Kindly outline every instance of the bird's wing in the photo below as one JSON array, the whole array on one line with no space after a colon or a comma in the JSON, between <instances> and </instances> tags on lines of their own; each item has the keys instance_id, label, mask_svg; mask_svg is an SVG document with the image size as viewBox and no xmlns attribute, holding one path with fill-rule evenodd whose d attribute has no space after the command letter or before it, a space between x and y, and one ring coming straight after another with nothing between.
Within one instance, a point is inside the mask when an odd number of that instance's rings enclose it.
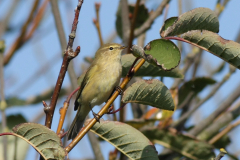
<instances>
[{"instance_id":1,"label":"bird's wing","mask_svg":"<svg viewBox=\"0 0 240 160\"><path fill-rule=\"evenodd\" d=\"M91 66L90 67L86 73L82 82L81 81L81 85L75 100L74 107L74 111L76 111L78 109L79 105L79 99L83 90L87 83L89 83L89 79L90 80L93 75L94 77L94 73L96 73L98 69L98 67L96 64Z\"/></svg>"}]
</instances>

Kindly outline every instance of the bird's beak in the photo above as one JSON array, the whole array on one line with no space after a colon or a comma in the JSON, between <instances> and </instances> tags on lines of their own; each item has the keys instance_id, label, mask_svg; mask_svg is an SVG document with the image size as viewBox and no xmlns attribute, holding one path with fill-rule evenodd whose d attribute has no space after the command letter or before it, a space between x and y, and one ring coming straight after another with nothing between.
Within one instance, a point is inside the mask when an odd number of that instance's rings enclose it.
<instances>
[{"instance_id":1,"label":"bird's beak","mask_svg":"<svg viewBox=\"0 0 240 160\"><path fill-rule=\"evenodd\" d=\"M124 49L128 47L126 46L121 46L120 49Z\"/></svg>"}]
</instances>

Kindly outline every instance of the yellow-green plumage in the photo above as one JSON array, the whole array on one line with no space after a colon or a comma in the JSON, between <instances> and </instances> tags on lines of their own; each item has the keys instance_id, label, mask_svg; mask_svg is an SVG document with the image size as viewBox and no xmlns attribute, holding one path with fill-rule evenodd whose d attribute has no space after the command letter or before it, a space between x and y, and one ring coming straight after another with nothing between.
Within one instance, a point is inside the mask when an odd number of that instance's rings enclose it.
<instances>
[{"instance_id":1,"label":"yellow-green plumage","mask_svg":"<svg viewBox=\"0 0 240 160\"><path fill-rule=\"evenodd\" d=\"M85 76L81 84L80 90L78 92L75 102L75 110L78 109L76 116L68 132L68 139L74 139L82 127L86 116L87 116L90 111L95 105L99 105L108 100L108 99L115 87L119 85L120 80L122 72L121 59L121 51L125 48L119 44L115 43L109 43L111 44L106 44L99 48L95 55L95 58L85 75Z\"/></svg>"}]
</instances>

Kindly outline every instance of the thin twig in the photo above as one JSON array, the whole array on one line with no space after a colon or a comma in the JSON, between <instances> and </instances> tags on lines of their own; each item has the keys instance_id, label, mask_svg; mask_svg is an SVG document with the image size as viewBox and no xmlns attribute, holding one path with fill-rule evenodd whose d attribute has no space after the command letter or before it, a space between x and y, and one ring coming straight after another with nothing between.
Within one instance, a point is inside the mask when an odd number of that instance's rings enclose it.
<instances>
[{"instance_id":1,"label":"thin twig","mask_svg":"<svg viewBox=\"0 0 240 160\"><path fill-rule=\"evenodd\" d=\"M47 106L44 102L44 110L46 114L45 126L48 126L46 127L51 128L52 120L58 97L59 97L59 93L61 89L62 85L67 69L68 66L70 61L78 55L80 51L80 46L78 46L74 52L71 50L66 50L63 60L62 65L55 87L51 101L49 106Z\"/></svg>"},{"instance_id":2,"label":"thin twig","mask_svg":"<svg viewBox=\"0 0 240 160\"><path fill-rule=\"evenodd\" d=\"M7 119L6 117L5 110L7 106L7 104L5 100L4 87L4 68L3 53L5 49L5 43L2 39L2 41L0 41L0 94L1 98L0 102L0 106L2 121L2 132L6 131L7 127ZM4 159L6 159L7 160L8 150L7 151L8 145L7 138L5 135L3 138L3 155Z\"/></svg>"},{"instance_id":3,"label":"thin twig","mask_svg":"<svg viewBox=\"0 0 240 160\"><path fill-rule=\"evenodd\" d=\"M71 32L69 36L69 40L68 43L67 48L65 51L64 55L61 69L57 80L53 95L49 106L48 106L45 104L44 110L46 114L46 116L45 125L49 128L51 128L52 120L58 97L65 75L65 74L67 71L68 66L71 60L77 56L80 51L80 46L77 47L74 53L72 47L76 35L76 31L77 27L79 14L83 1L84 0L79 0L77 7L75 10L75 15L72 26Z\"/></svg>"},{"instance_id":4,"label":"thin twig","mask_svg":"<svg viewBox=\"0 0 240 160\"><path fill-rule=\"evenodd\" d=\"M34 18L33 22L32 23L31 27L26 35L23 39L24 42L28 41L32 36L35 30L36 30L40 23L44 15L45 11L47 7L48 1L50 0L45 0L42 5L39 9L38 12Z\"/></svg>"},{"instance_id":5,"label":"thin twig","mask_svg":"<svg viewBox=\"0 0 240 160\"><path fill-rule=\"evenodd\" d=\"M60 14L60 12L58 6L58 1L54 0L50 0L52 12L54 16L55 23L57 30L59 38L59 39L61 46L61 50L64 51L67 45L67 41L65 35L64 28L63 30L62 20Z\"/></svg>"},{"instance_id":6,"label":"thin twig","mask_svg":"<svg viewBox=\"0 0 240 160\"><path fill-rule=\"evenodd\" d=\"M70 101L72 97L80 88L79 86L78 88L73 91L68 97L66 101L65 101L63 106L60 110L59 113L60 111L60 116L58 126L56 133L59 134L62 129L63 124L65 119L66 114L70 103Z\"/></svg>"},{"instance_id":7,"label":"thin twig","mask_svg":"<svg viewBox=\"0 0 240 160\"><path fill-rule=\"evenodd\" d=\"M137 17L138 10L140 2L140 0L137 0L136 4L135 5L133 16L131 23L130 35L129 36L128 46L127 53L130 53L130 49L132 45L132 42L134 38L134 33L135 25Z\"/></svg>"},{"instance_id":8,"label":"thin twig","mask_svg":"<svg viewBox=\"0 0 240 160\"><path fill-rule=\"evenodd\" d=\"M233 124L230 124L224 129L210 140L209 139L209 144L214 144L216 142L225 135L233 129L239 125L240 125L240 120L239 120Z\"/></svg>"},{"instance_id":9,"label":"thin twig","mask_svg":"<svg viewBox=\"0 0 240 160\"><path fill-rule=\"evenodd\" d=\"M188 118L203 104L213 96L225 82L229 79L232 74L230 71L229 73L227 73L224 77L219 83L215 85L211 92L204 98L194 106L187 112L183 115L181 116L179 120L175 122L170 126L175 127L177 126L183 122Z\"/></svg>"},{"instance_id":10,"label":"thin twig","mask_svg":"<svg viewBox=\"0 0 240 160\"><path fill-rule=\"evenodd\" d=\"M15 0L13 1L12 2L12 3L9 9L6 10L9 12L7 12L5 17L4 20L3 19L0 23L0 39L5 32L9 24L9 22L14 12L15 11L18 4L19 0Z\"/></svg>"},{"instance_id":11,"label":"thin twig","mask_svg":"<svg viewBox=\"0 0 240 160\"><path fill-rule=\"evenodd\" d=\"M214 121L215 118L228 109L231 104L238 98L239 98L240 94L240 84L237 86L236 87L235 91L233 91L231 95L229 95L227 99L222 103L220 105L210 116L204 119L197 124L194 128L189 131L189 135L190 134L195 136L199 134Z\"/></svg>"},{"instance_id":12,"label":"thin twig","mask_svg":"<svg viewBox=\"0 0 240 160\"><path fill-rule=\"evenodd\" d=\"M93 19L93 21L97 29L99 39L101 47L104 43L102 37L100 26L99 9L100 10L101 3L95 3L96 18L97 19Z\"/></svg>"},{"instance_id":13,"label":"thin twig","mask_svg":"<svg viewBox=\"0 0 240 160\"><path fill-rule=\"evenodd\" d=\"M182 70L181 71L181 72L184 76L188 70L195 60L198 54L202 52L202 49L201 51L197 50L193 50L191 54L188 54L185 61L186 61ZM171 88L177 88L183 80L184 79L175 79L175 80Z\"/></svg>"},{"instance_id":14,"label":"thin twig","mask_svg":"<svg viewBox=\"0 0 240 160\"><path fill-rule=\"evenodd\" d=\"M121 8L122 26L123 40L123 44L126 45L128 44L129 37L130 25L129 14L128 1L126 0L121 0L120 2Z\"/></svg>"},{"instance_id":15,"label":"thin twig","mask_svg":"<svg viewBox=\"0 0 240 160\"><path fill-rule=\"evenodd\" d=\"M163 19L163 24L167 18L168 13L169 9L169 4L167 4L165 8L164 18Z\"/></svg>"},{"instance_id":16,"label":"thin twig","mask_svg":"<svg viewBox=\"0 0 240 160\"><path fill-rule=\"evenodd\" d=\"M230 0L224 0L224 1L221 5L221 1L217 1L217 3L214 12L215 10L216 15L219 17L223 11L229 1Z\"/></svg>"},{"instance_id":17,"label":"thin twig","mask_svg":"<svg viewBox=\"0 0 240 160\"><path fill-rule=\"evenodd\" d=\"M35 11L36 12L39 2L39 0L36 0L34 3L30 13L27 19L27 20L23 26L21 30L21 32L17 39L16 39L14 43L11 47L9 51L5 54L4 61L4 65L8 64L8 63L14 54L15 52L24 42L23 40L25 35L26 35L27 29L31 22L34 16Z\"/></svg>"},{"instance_id":18,"label":"thin twig","mask_svg":"<svg viewBox=\"0 0 240 160\"><path fill-rule=\"evenodd\" d=\"M149 18L145 21L143 25L134 31L134 37L137 37L146 31L150 28L154 21L158 16L162 14L163 10L170 1L171 0L163 0L159 6L156 10L156 11L150 14Z\"/></svg>"},{"instance_id":19,"label":"thin twig","mask_svg":"<svg viewBox=\"0 0 240 160\"><path fill-rule=\"evenodd\" d=\"M236 104L232 107L233 109L219 116L221 117L217 118L216 119L209 127L208 127L201 132L197 137L198 139L206 141L213 137L214 136L224 127L229 124L234 120L240 115L240 101L238 101L237 104Z\"/></svg>"},{"instance_id":20,"label":"thin twig","mask_svg":"<svg viewBox=\"0 0 240 160\"><path fill-rule=\"evenodd\" d=\"M97 121L96 118L93 118L78 134L76 138L72 140L72 141L65 149L65 150L68 154L73 148L84 136L92 127ZM141 60L134 68L130 68L130 69L127 75L122 82L120 86L123 89L132 78L133 76L142 65L143 65L145 61L146 60L142 59ZM104 106L98 113L100 119L106 112L107 114L109 107L117 97L120 93L120 91L116 90L114 93Z\"/></svg>"},{"instance_id":21,"label":"thin twig","mask_svg":"<svg viewBox=\"0 0 240 160\"><path fill-rule=\"evenodd\" d=\"M194 66L194 67L192 75L192 79L194 79L196 75L200 62L203 54L203 52L202 52L198 54L195 61Z\"/></svg>"},{"instance_id":22,"label":"thin twig","mask_svg":"<svg viewBox=\"0 0 240 160\"><path fill-rule=\"evenodd\" d=\"M79 12L81 8L81 5L83 3L83 0L78 0L78 2L80 5L77 6L80 6L76 8L75 13L75 17L72 25L71 34L70 33L69 38L68 45L65 37L65 33L64 31L60 14L58 6L58 1L54 0L50 0L55 22L59 38L61 46L62 54L66 48L71 50L73 45L73 43L75 36L78 22ZM68 72L70 79L72 87L72 89L78 88L77 87L77 77L73 67L73 65L71 62L68 67Z\"/></svg>"},{"instance_id":23,"label":"thin twig","mask_svg":"<svg viewBox=\"0 0 240 160\"><path fill-rule=\"evenodd\" d=\"M224 157L225 154L227 154L226 150L222 148L221 147L220 152L217 156L217 157L213 159L215 160L219 160L223 157Z\"/></svg>"}]
</instances>

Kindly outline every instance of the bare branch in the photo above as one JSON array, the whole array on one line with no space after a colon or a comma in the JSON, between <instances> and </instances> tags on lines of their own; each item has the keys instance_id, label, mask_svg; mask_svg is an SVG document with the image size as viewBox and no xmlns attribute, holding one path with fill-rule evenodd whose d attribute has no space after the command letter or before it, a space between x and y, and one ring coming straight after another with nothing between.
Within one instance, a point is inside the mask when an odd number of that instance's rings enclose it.
<instances>
[{"instance_id":1,"label":"bare branch","mask_svg":"<svg viewBox=\"0 0 240 160\"><path fill-rule=\"evenodd\" d=\"M194 128L189 131L189 135L190 134L195 136L199 134L214 121L215 118L228 109L231 104L240 96L240 84L237 86L236 87L235 92L234 90L230 96L228 96L228 97L225 101L221 103L219 107L208 117L199 122Z\"/></svg>"},{"instance_id":2,"label":"bare branch","mask_svg":"<svg viewBox=\"0 0 240 160\"><path fill-rule=\"evenodd\" d=\"M151 26L153 22L158 16L162 14L163 10L170 1L171 0L163 0L159 6L156 10L156 11L152 13L149 17L140 28L136 29L134 32L134 37L138 37L141 34L148 30Z\"/></svg>"},{"instance_id":3,"label":"bare branch","mask_svg":"<svg viewBox=\"0 0 240 160\"><path fill-rule=\"evenodd\" d=\"M232 72L228 72L230 73L227 73L219 83L215 85L211 92L204 98L194 106L187 112L181 116L179 120L178 120L172 124L172 127L175 127L179 125L192 115L198 108L213 96L225 82L229 79L232 74Z\"/></svg>"},{"instance_id":4,"label":"bare branch","mask_svg":"<svg viewBox=\"0 0 240 160\"><path fill-rule=\"evenodd\" d=\"M123 44L126 45L128 44L129 37L130 25L129 15L128 2L127 0L120 0L121 10L122 27L123 39Z\"/></svg>"},{"instance_id":5,"label":"bare branch","mask_svg":"<svg viewBox=\"0 0 240 160\"><path fill-rule=\"evenodd\" d=\"M61 18L58 6L58 1L54 0L50 0L55 22L59 38L61 46L62 53L67 47L68 50L69 46L72 50L72 47L75 36L78 20L79 12L80 8L77 9L75 13L75 16L71 31L71 34L69 35L69 43L67 46L67 42L65 37L65 33L63 27ZM72 87L72 89L78 88L77 87L77 77L72 63L70 63L68 67L68 72L70 79ZM78 3L84 3L82 2L84 1L80 2ZM71 35L72 37L71 39L70 37Z\"/></svg>"}]
</instances>

